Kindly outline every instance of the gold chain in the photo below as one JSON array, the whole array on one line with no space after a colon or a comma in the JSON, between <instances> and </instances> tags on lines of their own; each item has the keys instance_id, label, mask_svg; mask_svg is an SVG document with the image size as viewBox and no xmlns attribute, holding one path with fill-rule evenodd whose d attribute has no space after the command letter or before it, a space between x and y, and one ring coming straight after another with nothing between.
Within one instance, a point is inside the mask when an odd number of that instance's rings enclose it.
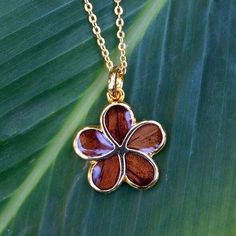
<instances>
[{"instance_id":1,"label":"gold chain","mask_svg":"<svg viewBox=\"0 0 236 236\"><path fill-rule=\"evenodd\" d=\"M93 32L97 39L97 43L101 50L102 55L106 63L106 67L110 72L114 70L114 65L111 59L110 60L109 52L105 45L105 40L101 35L101 30L97 23L97 18L95 14L93 12L93 7L89 0L84 0L84 6L85 10L88 14L88 19L92 26ZM124 24L124 21L122 17L123 12L123 8L120 6L121 0L114 0L114 1L116 5L114 9L114 13L115 13L117 17L116 21L116 25L118 29L117 33L117 37L119 40L118 48L120 52L120 64L118 67L121 74L125 76L127 68L126 48L125 41L124 43L125 34L122 28Z\"/></svg>"}]
</instances>

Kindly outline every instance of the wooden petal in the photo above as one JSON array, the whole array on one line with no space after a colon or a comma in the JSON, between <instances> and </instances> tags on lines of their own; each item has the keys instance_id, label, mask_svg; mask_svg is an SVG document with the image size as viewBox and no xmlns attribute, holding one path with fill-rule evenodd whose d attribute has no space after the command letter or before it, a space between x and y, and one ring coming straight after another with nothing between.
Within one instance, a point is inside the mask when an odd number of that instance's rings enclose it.
<instances>
[{"instance_id":1,"label":"wooden petal","mask_svg":"<svg viewBox=\"0 0 236 236\"><path fill-rule=\"evenodd\" d=\"M146 121L148 122L142 122L134 132L132 133L127 145L127 147L133 149L141 151L148 154L151 154L158 151L164 144L163 139L165 139L165 135L163 130L161 126L156 122L150 122Z\"/></svg>"},{"instance_id":2,"label":"wooden petal","mask_svg":"<svg viewBox=\"0 0 236 236\"><path fill-rule=\"evenodd\" d=\"M148 187L157 181L158 176L158 172L157 168L155 164L150 158L140 154L132 152L128 152L125 157L126 163L126 175L128 179L128 183L137 187L143 188L147 188Z\"/></svg>"},{"instance_id":3,"label":"wooden petal","mask_svg":"<svg viewBox=\"0 0 236 236\"><path fill-rule=\"evenodd\" d=\"M91 186L94 187L93 185L94 185L100 190L105 190L109 191L110 190L116 186L119 180L120 173L121 169L118 155L113 155L115 156L110 157L107 159L101 160L96 163L92 168L89 174L89 178L92 183L90 181Z\"/></svg>"},{"instance_id":4,"label":"wooden petal","mask_svg":"<svg viewBox=\"0 0 236 236\"><path fill-rule=\"evenodd\" d=\"M104 125L107 130L112 137L117 143L121 145L126 135L130 129L132 125L133 119L133 115L129 109L125 106L118 104L112 106L106 111L105 116L105 120L104 118L105 123Z\"/></svg>"},{"instance_id":5,"label":"wooden petal","mask_svg":"<svg viewBox=\"0 0 236 236\"><path fill-rule=\"evenodd\" d=\"M75 141L74 146L77 153L77 154L86 156L87 157L100 157L107 154L113 150L114 148L113 144L106 138L100 130L95 129L91 128L92 129L86 129L80 132L76 138Z\"/></svg>"}]
</instances>

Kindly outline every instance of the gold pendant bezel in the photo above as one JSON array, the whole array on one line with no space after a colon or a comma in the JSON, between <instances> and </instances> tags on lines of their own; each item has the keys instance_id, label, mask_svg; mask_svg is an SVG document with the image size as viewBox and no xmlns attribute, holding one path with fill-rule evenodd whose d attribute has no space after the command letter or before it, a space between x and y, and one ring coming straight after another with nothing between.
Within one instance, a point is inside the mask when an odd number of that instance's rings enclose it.
<instances>
[{"instance_id":1,"label":"gold pendant bezel","mask_svg":"<svg viewBox=\"0 0 236 236\"><path fill-rule=\"evenodd\" d=\"M86 160L90 161L90 166L89 166L87 178L89 183L92 188L99 192L107 193L111 192L115 190L124 182L137 189L148 189L155 185L158 180L159 176L159 172L158 168L156 164L153 160L152 157L156 154L162 150L166 143L166 133L160 123L152 120L146 121L137 122L133 112L129 105L123 102L113 102L106 106L103 110L100 116L100 126L88 126L80 130L77 134L73 142L73 146L76 153L82 158ZM130 181L126 174L125 153L122 156L116 152L117 148L121 148L123 146L128 151L135 153L147 159L154 169L154 177L151 183L145 186L139 186ZM138 150L132 149L127 146L128 143L132 135L137 129L144 124L154 124L158 126L161 131L162 136L162 140L160 146L158 150L147 154ZM80 134L84 131L90 129L94 129L102 132L105 137L111 142L114 148L110 152L105 155L98 156L97 158L91 157L91 158L83 154L79 149L77 145ZM112 107L118 105L125 107L131 115L132 127L126 135L121 145L118 144L110 134L105 125L105 116L108 110ZM110 157L113 154L117 154L119 159L120 169L120 173L117 181L115 185L110 189L101 189L97 187L94 183L92 179L92 175L93 169L99 160L102 160Z\"/></svg>"}]
</instances>

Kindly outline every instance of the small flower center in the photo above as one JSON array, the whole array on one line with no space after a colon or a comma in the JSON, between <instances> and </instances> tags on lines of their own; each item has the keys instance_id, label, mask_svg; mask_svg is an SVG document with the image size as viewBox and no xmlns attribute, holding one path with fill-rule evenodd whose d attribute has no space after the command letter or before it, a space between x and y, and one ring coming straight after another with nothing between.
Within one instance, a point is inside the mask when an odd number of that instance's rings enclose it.
<instances>
[{"instance_id":1,"label":"small flower center","mask_svg":"<svg viewBox=\"0 0 236 236\"><path fill-rule=\"evenodd\" d=\"M122 146L116 147L117 153L118 154L121 156L122 156L128 152L128 151L123 144Z\"/></svg>"}]
</instances>

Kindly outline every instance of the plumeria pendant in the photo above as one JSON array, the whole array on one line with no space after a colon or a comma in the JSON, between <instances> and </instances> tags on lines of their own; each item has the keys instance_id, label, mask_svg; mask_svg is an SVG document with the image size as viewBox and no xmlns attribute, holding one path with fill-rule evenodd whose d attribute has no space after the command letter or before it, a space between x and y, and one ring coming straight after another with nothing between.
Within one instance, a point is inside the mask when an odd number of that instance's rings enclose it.
<instances>
[{"instance_id":1,"label":"plumeria pendant","mask_svg":"<svg viewBox=\"0 0 236 236\"><path fill-rule=\"evenodd\" d=\"M157 166L152 158L154 154L158 153L164 146L166 142L166 135L164 130L158 122L154 121L149 121L137 122L129 105L122 102L112 101L103 111L100 118L100 127L86 127L79 131L74 140L73 146L77 154L84 159L90 161L90 165L88 173L88 180L91 186L96 190L100 192L110 192L118 188L122 182L126 182L131 186L140 189L147 189L153 186L158 180L159 174Z\"/></svg>"}]
</instances>

